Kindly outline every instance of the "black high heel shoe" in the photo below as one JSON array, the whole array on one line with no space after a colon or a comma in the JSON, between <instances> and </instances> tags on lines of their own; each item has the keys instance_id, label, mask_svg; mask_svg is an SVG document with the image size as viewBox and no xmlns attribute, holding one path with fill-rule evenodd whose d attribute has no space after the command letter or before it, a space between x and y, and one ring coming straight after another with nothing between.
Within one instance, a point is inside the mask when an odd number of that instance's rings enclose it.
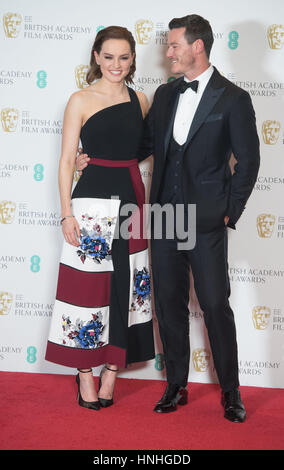
<instances>
[{"instance_id":1,"label":"black high heel shoe","mask_svg":"<svg viewBox=\"0 0 284 470\"><path fill-rule=\"evenodd\" d=\"M110 406L113 405L113 396L111 399L107 399L98 397L99 402L101 406L101 407L105 408ZM105 370L106 369L113 372L118 372L119 369L112 369L106 366L105 365L101 371L99 381L99 392L102 385L102 377Z\"/></svg>"},{"instance_id":2,"label":"black high heel shoe","mask_svg":"<svg viewBox=\"0 0 284 470\"><path fill-rule=\"evenodd\" d=\"M100 402L98 401L88 402L83 399L80 392L80 380L79 373L78 373L76 377L76 382L78 385L78 391L77 400L80 406L90 409L96 410L100 410ZM76 369L80 372L83 373L93 372L92 371L92 369L86 370Z\"/></svg>"}]
</instances>

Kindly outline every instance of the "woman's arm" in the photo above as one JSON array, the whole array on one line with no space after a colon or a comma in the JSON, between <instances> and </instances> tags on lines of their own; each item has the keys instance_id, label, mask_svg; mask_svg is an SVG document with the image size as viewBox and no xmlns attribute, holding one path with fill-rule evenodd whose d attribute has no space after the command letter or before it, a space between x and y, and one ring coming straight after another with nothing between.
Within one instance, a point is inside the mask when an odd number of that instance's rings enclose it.
<instances>
[{"instance_id":1,"label":"woman's arm","mask_svg":"<svg viewBox=\"0 0 284 470\"><path fill-rule=\"evenodd\" d=\"M67 104L64 115L62 137L62 142L61 155L59 165L59 172L58 176L61 207L61 213L62 219L65 218L62 223L62 228L64 237L67 242L75 246L80 245L76 239L75 234L79 237L80 235L79 225L74 217L66 217L72 215L71 206L71 194L75 165L75 161L82 123L82 99L79 92L75 92L70 98Z\"/></svg>"}]
</instances>

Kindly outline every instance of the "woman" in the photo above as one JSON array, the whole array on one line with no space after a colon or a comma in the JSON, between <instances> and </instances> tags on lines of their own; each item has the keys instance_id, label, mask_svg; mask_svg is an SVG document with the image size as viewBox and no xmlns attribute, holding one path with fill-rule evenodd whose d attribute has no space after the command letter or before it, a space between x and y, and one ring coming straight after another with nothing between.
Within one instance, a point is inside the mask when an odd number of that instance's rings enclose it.
<instances>
[{"instance_id":1,"label":"woman","mask_svg":"<svg viewBox=\"0 0 284 470\"><path fill-rule=\"evenodd\" d=\"M59 270L57 290L46 355L46 360L79 369L76 379L78 386L78 401L81 406L97 410L113 404L113 388L118 368L126 367L130 363L148 360L154 357L153 329L150 301L150 284L147 239L131 237L125 237L120 229L125 221L133 229L134 222L140 220L145 194L136 156L142 136L143 120L148 110L148 101L143 93L137 93L126 85L132 83L135 70L135 42L131 33L125 28L114 26L101 30L97 35L91 53L90 68L87 75L88 87L73 94L70 98L65 111L63 127L62 148L59 169L59 183L64 241ZM71 194L75 161L79 138L81 139L83 150L90 158L89 164ZM107 363L101 372L98 395L95 389L92 372L92 367ZM136 204L137 210L130 216L120 216L121 209L128 203Z\"/></svg>"}]
</instances>

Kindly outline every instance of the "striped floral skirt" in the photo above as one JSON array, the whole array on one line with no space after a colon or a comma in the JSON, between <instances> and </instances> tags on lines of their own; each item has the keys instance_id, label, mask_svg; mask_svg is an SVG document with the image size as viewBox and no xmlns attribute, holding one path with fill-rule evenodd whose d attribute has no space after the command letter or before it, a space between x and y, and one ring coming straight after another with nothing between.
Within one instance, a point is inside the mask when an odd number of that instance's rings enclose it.
<instances>
[{"instance_id":1,"label":"striped floral skirt","mask_svg":"<svg viewBox=\"0 0 284 470\"><path fill-rule=\"evenodd\" d=\"M64 240L59 267L57 288L46 353L46 360L66 366L80 368L94 367L106 363L116 364L120 367L126 367L129 363L145 361L154 358L154 346L151 301L151 285L147 238L143 236L143 205L145 201L145 191L136 159L117 161L92 158L73 191L71 202L72 212L80 226L80 246L73 246ZM130 215L125 213L126 203L134 208ZM139 231L135 230L135 224L139 225Z\"/></svg>"}]
</instances>

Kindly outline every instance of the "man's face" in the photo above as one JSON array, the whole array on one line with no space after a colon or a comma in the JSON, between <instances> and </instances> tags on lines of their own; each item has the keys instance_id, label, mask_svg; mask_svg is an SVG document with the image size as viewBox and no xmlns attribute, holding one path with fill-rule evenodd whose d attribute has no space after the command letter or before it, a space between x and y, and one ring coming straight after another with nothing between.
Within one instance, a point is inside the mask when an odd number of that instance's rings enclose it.
<instances>
[{"instance_id":1,"label":"man's face","mask_svg":"<svg viewBox=\"0 0 284 470\"><path fill-rule=\"evenodd\" d=\"M175 74L182 74L186 75L192 71L194 67L196 61L194 56L193 49L193 44L188 44L188 43L184 35L186 28L185 27L181 28L176 28L169 31L168 38L168 45L167 56L170 61L171 67L171 72Z\"/></svg>"}]
</instances>

